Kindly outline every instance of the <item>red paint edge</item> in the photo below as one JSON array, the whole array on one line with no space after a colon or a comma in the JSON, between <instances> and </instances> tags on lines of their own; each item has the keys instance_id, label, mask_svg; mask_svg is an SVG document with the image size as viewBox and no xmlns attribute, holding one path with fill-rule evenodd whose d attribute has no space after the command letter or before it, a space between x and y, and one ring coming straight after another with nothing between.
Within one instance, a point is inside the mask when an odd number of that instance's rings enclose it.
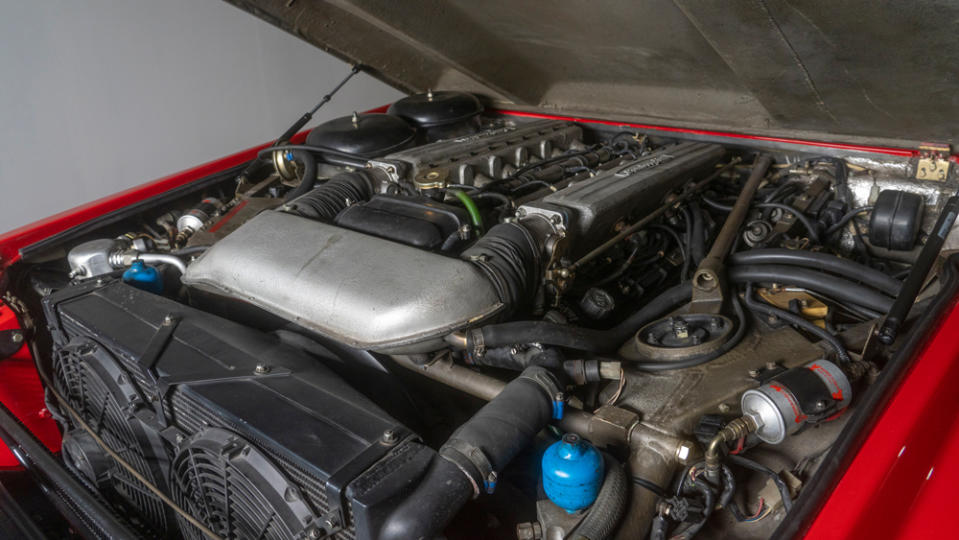
<instances>
[{"instance_id":1,"label":"red paint edge","mask_svg":"<svg viewBox=\"0 0 959 540\"><path fill-rule=\"evenodd\" d=\"M531 112L502 109L493 109L494 113L527 118L548 119L613 126L619 126L645 130L652 130L669 133L706 136L751 141L782 143L805 146L881 154L900 157L914 157L919 155L919 151L914 149L861 145L833 142L755 135L740 133L676 127L658 125L623 122L581 117L565 116ZM954 155L949 157L955 162L959 156Z\"/></svg>"}]
</instances>

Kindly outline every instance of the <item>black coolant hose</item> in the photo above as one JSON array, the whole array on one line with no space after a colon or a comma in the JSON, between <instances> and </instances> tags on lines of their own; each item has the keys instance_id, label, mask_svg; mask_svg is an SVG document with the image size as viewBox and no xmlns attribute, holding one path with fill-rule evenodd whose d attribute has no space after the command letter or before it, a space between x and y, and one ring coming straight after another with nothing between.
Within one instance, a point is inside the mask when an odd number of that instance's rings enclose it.
<instances>
[{"instance_id":1,"label":"black coolant hose","mask_svg":"<svg viewBox=\"0 0 959 540\"><path fill-rule=\"evenodd\" d=\"M689 282L684 282L669 289L649 302L645 306L611 329L599 330L542 321L518 321L487 325L466 332L466 349L469 354L493 348L519 344L534 343L602 354L614 352L640 328L649 322L668 313L691 298L691 287ZM786 265L759 264L730 266L726 269L731 282L743 284L751 282L775 283L805 288L836 300L883 313L888 311L893 302L892 298L872 289L839 277L800 267Z\"/></svg>"},{"instance_id":2,"label":"black coolant hose","mask_svg":"<svg viewBox=\"0 0 959 540\"><path fill-rule=\"evenodd\" d=\"M317 172L317 166L316 159L309 152L298 150L292 152L294 159L302 164L303 170L299 185L286 194L285 201L289 202L311 191L315 185Z\"/></svg>"},{"instance_id":3,"label":"black coolant hose","mask_svg":"<svg viewBox=\"0 0 959 540\"><path fill-rule=\"evenodd\" d=\"M537 433L546 427L554 413L554 399L562 387L545 368L530 367L503 388L501 392L456 431L452 435L433 459L425 475L412 492L388 516L381 530L381 540L406 540L431 539L440 534L452 518L470 498L494 491L497 473L502 471L515 456L531 443Z\"/></svg>"},{"instance_id":4,"label":"black coolant hose","mask_svg":"<svg viewBox=\"0 0 959 540\"><path fill-rule=\"evenodd\" d=\"M629 490L629 486L624 469L617 461L607 454L604 454L605 468L605 474L604 481L596 499L583 519L567 537L574 540L603 540L612 536L613 531L621 519L625 510Z\"/></svg>"},{"instance_id":5,"label":"black coolant hose","mask_svg":"<svg viewBox=\"0 0 959 540\"><path fill-rule=\"evenodd\" d=\"M373 183L367 171L356 171L339 174L314 189L290 202L286 211L308 218L324 221L331 221L341 211L351 204L368 200L373 196Z\"/></svg>"},{"instance_id":6,"label":"black coolant hose","mask_svg":"<svg viewBox=\"0 0 959 540\"><path fill-rule=\"evenodd\" d=\"M728 278L735 283L762 282L802 287L822 294L838 301L864 307L885 314L890 308L893 302L892 298L872 289L859 285L848 280L821 272L793 266L765 265L741 265L728 267Z\"/></svg>"},{"instance_id":7,"label":"black coolant hose","mask_svg":"<svg viewBox=\"0 0 959 540\"><path fill-rule=\"evenodd\" d=\"M692 221L687 225L691 228L690 243L690 249L691 263L693 267L697 267L704 257L706 253L705 240L705 232L702 211L697 202L692 201L686 206L689 210L688 214Z\"/></svg>"},{"instance_id":8,"label":"black coolant hose","mask_svg":"<svg viewBox=\"0 0 959 540\"><path fill-rule=\"evenodd\" d=\"M824 270L869 286L892 296L897 296L901 287L901 282L884 273L853 261L825 253L785 249L754 249L730 255L726 262L733 266L742 266L760 264L778 264L805 267Z\"/></svg>"},{"instance_id":9,"label":"black coolant hose","mask_svg":"<svg viewBox=\"0 0 959 540\"><path fill-rule=\"evenodd\" d=\"M467 350L472 351L484 348L491 348L524 343L537 343L597 353L609 353L615 351L641 327L648 322L665 314L691 298L691 287L689 282L684 282L669 289L652 300L641 309L613 328L605 330L599 330L559 324L543 321L518 321L489 325L469 331L467 335Z\"/></svg>"}]
</instances>

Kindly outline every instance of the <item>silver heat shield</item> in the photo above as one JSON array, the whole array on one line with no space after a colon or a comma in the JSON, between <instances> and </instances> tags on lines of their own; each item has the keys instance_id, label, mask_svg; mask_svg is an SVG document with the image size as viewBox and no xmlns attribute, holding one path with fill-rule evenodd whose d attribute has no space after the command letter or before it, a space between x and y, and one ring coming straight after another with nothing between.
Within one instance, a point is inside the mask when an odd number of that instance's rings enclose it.
<instances>
[{"instance_id":1,"label":"silver heat shield","mask_svg":"<svg viewBox=\"0 0 959 540\"><path fill-rule=\"evenodd\" d=\"M189 266L183 280L186 284L245 301L332 339L356 348L395 353L428 352L442 347L442 337L469 324L489 319L504 307L488 279L469 262L442 256L360 233L281 212L269 211L260 214L217 243Z\"/></svg>"}]
</instances>

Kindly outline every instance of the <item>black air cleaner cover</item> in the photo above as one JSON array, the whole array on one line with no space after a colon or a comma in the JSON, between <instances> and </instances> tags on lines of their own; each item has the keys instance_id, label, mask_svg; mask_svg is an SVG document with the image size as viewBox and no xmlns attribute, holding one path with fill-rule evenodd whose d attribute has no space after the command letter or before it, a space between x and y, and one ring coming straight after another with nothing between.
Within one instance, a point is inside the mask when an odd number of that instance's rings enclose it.
<instances>
[{"instance_id":1,"label":"black air cleaner cover","mask_svg":"<svg viewBox=\"0 0 959 540\"><path fill-rule=\"evenodd\" d=\"M410 146L415 140L415 129L399 117L387 114L371 113L340 117L319 125L308 134L306 141L308 145L319 146L354 155L369 158L384 155Z\"/></svg>"}]
</instances>

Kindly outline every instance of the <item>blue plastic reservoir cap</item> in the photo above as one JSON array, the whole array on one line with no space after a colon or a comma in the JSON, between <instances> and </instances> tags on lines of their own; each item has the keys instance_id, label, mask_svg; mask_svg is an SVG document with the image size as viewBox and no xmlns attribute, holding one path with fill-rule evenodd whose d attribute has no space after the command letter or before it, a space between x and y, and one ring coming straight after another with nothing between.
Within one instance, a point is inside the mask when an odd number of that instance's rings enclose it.
<instances>
[{"instance_id":1,"label":"blue plastic reservoir cap","mask_svg":"<svg viewBox=\"0 0 959 540\"><path fill-rule=\"evenodd\" d=\"M548 498L555 504L570 513L586 508L596 500L604 478L604 462L599 452L590 444L574 434L566 434L562 439L548 447L542 459L543 481L544 490Z\"/></svg>"},{"instance_id":2,"label":"blue plastic reservoir cap","mask_svg":"<svg viewBox=\"0 0 959 540\"><path fill-rule=\"evenodd\" d=\"M143 261L139 260L135 260L130 267L123 274L122 278L124 282L143 290L157 294L161 293L163 288L162 277L155 268L145 265Z\"/></svg>"}]
</instances>

